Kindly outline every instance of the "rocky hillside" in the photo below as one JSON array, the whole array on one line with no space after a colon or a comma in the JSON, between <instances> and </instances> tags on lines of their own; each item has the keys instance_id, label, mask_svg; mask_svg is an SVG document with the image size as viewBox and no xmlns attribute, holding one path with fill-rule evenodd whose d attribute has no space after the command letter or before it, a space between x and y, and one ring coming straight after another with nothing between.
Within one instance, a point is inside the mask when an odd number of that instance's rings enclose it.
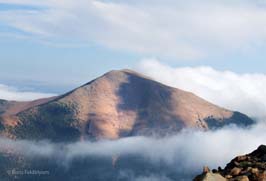
<instances>
[{"instance_id":1,"label":"rocky hillside","mask_svg":"<svg viewBox=\"0 0 266 181\"><path fill-rule=\"evenodd\" d=\"M219 168L211 171L206 167L204 168L203 173L195 178L194 181L227 181L225 180L232 181L265 181L266 179L266 147L265 145L261 145L258 149L251 153L246 155L236 157L223 169Z\"/></svg>"},{"instance_id":2,"label":"rocky hillside","mask_svg":"<svg viewBox=\"0 0 266 181\"><path fill-rule=\"evenodd\" d=\"M122 137L138 135L150 135L154 134L163 135L175 133L184 128L198 128L204 130L220 127L232 123L242 126L246 126L252 124L253 120L243 114L222 108L202 99L192 93L164 85L138 73L128 70L122 70L120 71L112 71L72 91L58 97L22 103L1 101L0 106L1 115L0 120L0 134L11 138L30 139L48 139L54 141L73 141L83 139L98 139L102 138L115 139Z\"/></svg>"}]
</instances>

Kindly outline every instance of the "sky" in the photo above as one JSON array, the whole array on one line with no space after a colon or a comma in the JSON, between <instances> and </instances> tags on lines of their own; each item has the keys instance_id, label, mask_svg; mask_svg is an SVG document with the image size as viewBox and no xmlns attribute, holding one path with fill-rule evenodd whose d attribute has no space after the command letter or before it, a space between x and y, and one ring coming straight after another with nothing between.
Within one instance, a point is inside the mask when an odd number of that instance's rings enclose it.
<instances>
[{"instance_id":1,"label":"sky","mask_svg":"<svg viewBox=\"0 0 266 181\"><path fill-rule=\"evenodd\" d=\"M219 71L229 71L239 74L266 74L265 50L266 46L266 3L260 0L242 0L230 1L206 0L202 1L192 0L185 1L179 0L167 0L163 1L153 0L152 7L150 0L135 1L131 0L66 0L62 1L54 0L0 0L0 84L17 88L21 90L54 93L61 93L87 82L96 77L110 70L128 68L137 70L143 60L154 59L162 64L175 68L182 67L194 67L207 66Z\"/></svg>"},{"instance_id":2,"label":"sky","mask_svg":"<svg viewBox=\"0 0 266 181\"><path fill-rule=\"evenodd\" d=\"M79 155L96 154L105 155L108 151L126 153L132 149L137 153L147 149L147 156L153 155L148 150L159 150L158 155L154 155L155 159L173 160L174 155L182 150L187 157L186 164L189 169L193 166L199 168L203 165L207 164L213 167L223 165L236 155L250 152L265 140L266 94L266 60L266 5L264 0L169 0L58 0L0 0L0 99L15 100L29 100L61 94L89 81L111 70L129 68L143 73L165 84L192 92L209 101L226 108L242 112L260 121L248 131L232 127L214 132L184 132L167 140L158 140L142 138L135 138L104 143L97 143L94 150L88 149L88 145L80 143L65 146L70 148L66 155L73 154ZM34 153L53 154L58 150L56 145L48 143L42 153L32 142L14 142L10 140L4 140L0 138L0 144L10 144L26 153ZM166 142L167 147L158 147L162 142ZM178 164L181 158L186 158L181 156L175 160ZM190 137L191 142L187 143L186 137ZM32 152L27 152L33 144ZM218 142L220 146L212 147ZM196 166L194 160L199 160Z\"/></svg>"}]
</instances>

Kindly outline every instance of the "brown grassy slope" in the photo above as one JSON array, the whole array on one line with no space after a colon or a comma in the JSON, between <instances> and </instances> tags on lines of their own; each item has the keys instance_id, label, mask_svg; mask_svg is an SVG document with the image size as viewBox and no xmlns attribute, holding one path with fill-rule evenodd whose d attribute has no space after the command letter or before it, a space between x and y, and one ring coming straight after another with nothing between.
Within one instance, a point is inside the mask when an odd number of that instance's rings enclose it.
<instances>
[{"instance_id":1,"label":"brown grassy slope","mask_svg":"<svg viewBox=\"0 0 266 181\"><path fill-rule=\"evenodd\" d=\"M78 131L80 139L93 138L101 138L116 139L120 137L137 135L164 134L177 132L186 127L194 127L202 129L207 129L212 126L219 126L233 122L233 123L242 124L242 119L244 124L253 122L249 118L242 114L233 112L219 107L204 100L189 92L167 86L153 80L138 73L128 70L122 70L120 71L112 71L80 87L45 104L22 111L17 114L17 118L20 120L20 124L16 126L14 134L19 132L21 135L26 134L28 127L41 129L40 125L46 126L47 124L51 125L45 130L55 137L59 135L55 132L60 131L60 137L69 134L63 131L65 123L59 123L66 119L70 120L66 125ZM46 132L44 132L41 138L45 136ZM65 111L67 114L60 114ZM54 129L52 133L50 129Z\"/></svg>"}]
</instances>

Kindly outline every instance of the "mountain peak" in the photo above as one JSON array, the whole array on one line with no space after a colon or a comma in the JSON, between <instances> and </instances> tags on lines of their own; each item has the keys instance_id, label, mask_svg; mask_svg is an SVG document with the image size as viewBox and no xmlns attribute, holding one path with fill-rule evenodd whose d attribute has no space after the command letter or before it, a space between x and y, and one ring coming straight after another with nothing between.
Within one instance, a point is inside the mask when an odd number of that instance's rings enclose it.
<instances>
[{"instance_id":1,"label":"mountain peak","mask_svg":"<svg viewBox=\"0 0 266 181\"><path fill-rule=\"evenodd\" d=\"M131 69L120 69L118 70L113 70L109 71L112 72L116 73L114 72L127 73L131 73L135 74L133 73L137 74L137 72Z\"/></svg>"},{"instance_id":2,"label":"mountain peak","mask_svg":"<svg viewBox=\"0 0 266 181\"><path fill-rule=\"evenodd\" d=\"M103 75L103 77L106 76L110 76L114 77L125 76L125 75L130 76L134 76L143 78L152 80L152 78L138 72L130 69L121 69L119 70L114 70L110 71Z\"/></svg>"},{"instance_id":3,"label":"mountain peak","mask_svg":"<svg viewBox=\"0 0 266 181\"><path fill-rule=\"evenodd\" d=\"M176 133L185 128L197 128L205 130L215 127L220 127L227 124L234 123L240 125L247 125L253 123L251 119L240 113L236 113L217 106L191 93L159 83L146 76L131 70L125 69L121 70L113 70L94 80L72 91L40 105L35 105L31 108L23 109L14 116L3 121L3 124L11 120L16 123L12 133L14 137L32 138L39 138L55 140L83 139L90 138L99 138L116 139L122 137L138 135L148 135L157 134L164 135ZM37 130L33 132L27 129L33 129Z\"/></svg>"},{"instance_id":4,"label":"mountain peak","mask_svg":"<svg viewBox=\"0 0 266 181\"><path fill-rule=\"evenodd\" d=\"M113 75L122 74L135 74L139 75L141 74L133 70L129 69L120 69L118 70L112 70L104 74L105 75L109 75L109 74Z\"/></svg>"}]
</instances>

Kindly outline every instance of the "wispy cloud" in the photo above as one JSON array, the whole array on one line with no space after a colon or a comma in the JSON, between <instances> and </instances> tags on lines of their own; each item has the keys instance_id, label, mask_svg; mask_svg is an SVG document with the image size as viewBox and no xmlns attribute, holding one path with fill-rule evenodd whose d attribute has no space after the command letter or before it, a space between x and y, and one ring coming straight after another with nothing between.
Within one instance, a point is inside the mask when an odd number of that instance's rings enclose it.
<instances>
[{"instance_id":1,"label":"wispy cloud","mask_svg":"<svg viewBox=\"0 0 266 181\"><path fill-rule=\"evenodd\" d=\"M243 51L251 47L264 45L266 37L266 13L265 4L261 1L212 1L208 0L199 2L195 0L190 0L185 3L181 0L175 1L168 0L164 1L154 1L151 7L149 0L135 2L131 1L119 1L79 0L56 1L52 0L45 1L17 0L8 1L6 0L1 0L0 3L9 3L25 5L32 5L44 7L44 9L36 10L11 10L0 13L0 22L4 23L8 26L30 33L37 38L51 40L57 39L58 43L75 40L80 43L97 44L114 49L128 51L148 55L154 55L158 56L191 59L202 57L211 54L210 52L223 53L233 50Z\"/></svg>"},{"instance_id":2,"label":"wispy cloud","mask_svg":"<svg viewBox=\"0 0 266 181\"><path fill-rule=\"evenodd\" d=\"M171 86L190 91L206 99L207 100L224 107L234 110L240 111L251 116L266 118L266 96L265 92L266 88L266 74L240 74L229 71L219 71L207 66L197 67L172 67L159 61L154 59L144 60L138 64L138 70L150 76L159 81Z\"/></svg>"},{"instance_id":3,"label":"wispy cloud","mask_svg":"<svg viewBox=\"0 0 266 181\"><path fill-rule=\"evenodd\" d=\"M151 165L161 165L162 168L168 168L172 170L181 177L200 173L202 166L207 165L213 168L217 168L219 166L223 166L236 156L248 153L254 150L261 144L265 144L266 133L265 130L265 124L261 123L249 129L242 129L235 127L229 127L214 131L205 132L186 130L174 136L159 139L144 137L134 137L124 138L117 140L92 142L86 141L68 144L59 144L42 141L37 142L24 140L12 140L4 138L0 138L0 153L4 153L8 150L12 150L13 153L21 155L27 158L49 158L63 167L74 164L73 159L84 158L110 158L114 156L120 156L120 157L133 155L142 159L144 164ZM157 174L150 171L149 176L144 177L140 175L135 176L140 180L148 180L152 178L155 180L172 180L167 178L167 174L164 178L163 171ZM128 171L134 170L134 166L128 167ZM130 181L135 179L126 179Z\"/></svg>"},{"instance_id":4,"label":"wispy cloud","mask_svg":"<svg viewBox=\"0 0 266 181\"><path fill-rule=\"evenodd\" d=\"M23 101L35 100L36 99L50 97L55 96L55 94L45 93L29 91L21 91L13 87L8 86L1 84L0 85L0 99L10 100Z\"/></svg>"}]
</instances>

